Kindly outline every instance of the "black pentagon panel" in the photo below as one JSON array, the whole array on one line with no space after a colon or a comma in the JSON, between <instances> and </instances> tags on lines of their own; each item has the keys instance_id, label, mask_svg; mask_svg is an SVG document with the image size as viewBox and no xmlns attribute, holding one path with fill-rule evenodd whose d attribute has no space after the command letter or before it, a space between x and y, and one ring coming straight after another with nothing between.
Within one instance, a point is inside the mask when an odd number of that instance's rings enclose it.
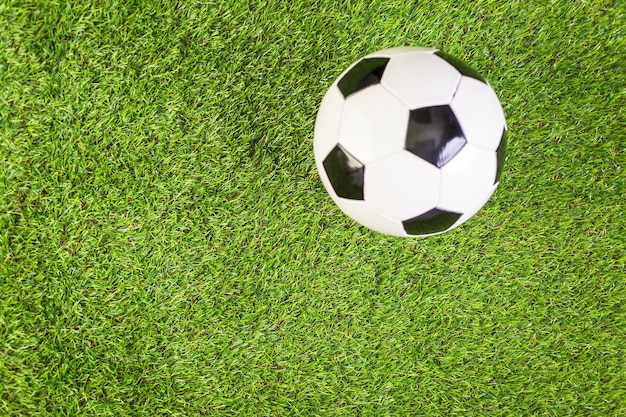
<instances>
[{"instance_id":1,"label":"black pentagon panel","mask_svg":"<svg viewBox=\"0 0 626 417\"><path fill-rule=\"evenodd\" d=\"M345 98L354 93L373 85L380 83L384 71L389 60L389 58L364 58L348 71L338 82L338 87Z\"/></svg>"},{"instance_id":2,"label":"black pentagon panel","mask_svg":"<svg viewBox=\"0 0 626 417\"><path fill-rule=\"evenodd\" d=\"M356 200L363 200L364 165L362 164L338 144L328 155L323 161L323 165L333 188L337 195L344 198Z\"/></svg>"},{"instance_id":3,"label":"black pentagon panel","mask_svg":"<svg viewBox=\"0 0 626 417\"><path fill-rule=\"evenodd\" d=\"M446 231L449 228L460 218L461 214L442 210L435 208L426 213L411 219L403 221L403 225L404 229L407 234L416 236Z\"/></svg>"},{"instance_id":4,"label":"black pentagon panel","mask_svg":"<svg viewBox=\"0 0 626 417\"><path fill-rule=\"evenodd\" d=\"M443 59L451 65L455 67L461 74L475 79L480 81L486 83L485 78L480 75L476 70L467 64L463 61L455 57L441 51L437 51L435 54Z\"/></svg>"},{"instance_id":5,"label":"black pentagon panel","mask_svg":"<svg viewBox=\"0 0 626 417\"><path fill-rule=\"evenodd\" d=\"M463 147L467 142L452 109L448 105L421 108L411 111L407 130L405 148L409 151L437 167L441 167L451 160Z\"/></svg>"},{"instance_id":6,"label":"black pentagon panel","mask_svg":"<svg viewBox=\"0 0 626 417\"><path fill-rule=\"evenodd\" d=\"M499 182L502 172L505 160L506 155L507 139L507 134L506 129L504 129L500 143L496 151L497 157L497 169L494 184Z\"/></svg>"}]
</instances>

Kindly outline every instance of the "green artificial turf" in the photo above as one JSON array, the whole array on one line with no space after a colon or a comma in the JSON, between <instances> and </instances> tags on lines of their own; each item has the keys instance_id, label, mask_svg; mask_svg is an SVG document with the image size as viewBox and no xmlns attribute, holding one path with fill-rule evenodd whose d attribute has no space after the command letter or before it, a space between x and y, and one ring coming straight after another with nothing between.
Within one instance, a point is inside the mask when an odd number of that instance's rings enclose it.
<instances>
[{"instance_id":1,"label":"green artificial turf","mask_svg":"<svg viewBox=\"0 0 626 417\"><path fill-rule=\"evenodd\" d=\"M327 416L626 416L625 212L625 3L620 1L480 2L260 1L5 1L0 2L0 415L188 416L192 415ZM499 189L476 217L448 234L420 240L389 237L362 228L341 213L323 188L315 169L311 141L317 107L328 86L349 64L370 51L401 45L435 46L468 62L489 80L503 103L509 128L509 154Z\"/></svg>"}]
</instances>

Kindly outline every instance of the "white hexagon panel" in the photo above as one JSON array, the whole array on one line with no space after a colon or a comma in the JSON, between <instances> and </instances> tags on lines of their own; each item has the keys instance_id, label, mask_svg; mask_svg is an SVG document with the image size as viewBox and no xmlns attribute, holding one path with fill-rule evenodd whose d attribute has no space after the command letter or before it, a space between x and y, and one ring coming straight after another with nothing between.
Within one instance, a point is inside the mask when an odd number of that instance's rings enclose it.
<instances>
[{"instance_id":1,"label":"white hexagon panel","mask_svg":"<svg viewBox=\"0 0 626 417\"><path fill-rule=\"evenodd\" d=\"M494 184L491 188L490 192L486 193L483 197L485 197L480 201L472 208L463 212L459 219L456 222L449 230L459 226L476 214L488 201L491 196L495 191L497 187L497 184Z\"/></svg>"},{"instance_id":2,"label":"white hexagon panel","mask_svg":"<svg viewBox=\"0 0 626 417\"><path fill-rule=\"evenodd\" d=\"M448 163L440 169L441 185L438 207L447 210L463 213L473 208L491 194L495 181L497 169L497 160L495 152L467 143L460 152Z\"/></svg>"},{"instance_id":3,"label":"white hexagon panel","mask_svg":"<svg viewBox=\"0 0 626 417\"><path fill-rule=\"evenodd\" d=\"M342 94L336 86L331 86L323 98L317 115L314 133L314 155L317 161L321 161L327 154L338 142L338 130L343 107L345 100Z\"/></svg>"},{"instance_id":4,"label":"white hexagon panel","mask_svg":"<svg viewBox=\"0 0 626 417\"><path fill-rule=\"evenodd\" d=\"M409 112L407 108L380 85L373 85L361 91L357 92L346 99L342 111L342 117L339 125L338 138L339 142L360 161L365 164L381 158L403 149L405 140Z\"/></svg>"},{"instance_id":5,"label":"white hexagon panel","mask_svg":"<svg viewBox=\"0 0 626 417\"><path fill-rule=\"evenodd\" d=\"M414 109L431 106L444 105L450 103L462 75L456 69L431 51L419 51L411 54L403 53L391 59L387 66L381 81L382 85L402 101L409 109Z\"/></svg>"},{"instance_id":6,"label":"white hexagon panel","mask_svg":"<svg viewBox=\"0 0 626 417\"><path fill-rule=\"evenodd\" d=\"M340 209L347 215L359 223L366 226L371 229L381 233L397 236L406 236L402 223L403 222L385 215L374 208L368 202L346 199L339 199L336 202Z\"/></svg>"},{"instance_id":7,"label":"white hexagon panel","mask_svg":"<svg viewBox=\"0 0 626 417\"><path fill-rule=\"evenodd\" d=\"M506 146L506 125L500 104L490 86L475 70L456 58L432 48L394 48L371 54L354 63L335 81L322 101L316 122L314 141L314 155L323 185L341 210L359 223L375 231L398 236L423 237L444 233L465 222L484 205L499 183L504 163Z\"/></svg>"},{"instance_id":8,"label":"white hexagon panel","mask_svg":"<svg viewBox=\"0 0 626 417\"><path fill-rule=\"evenodd\" d=\"M407 151L401 151L367 166L364 178L364 195L367 202L384 214L397 219L405 220L424 213L436 207L439 198L440 178L439 170L431 164Z\"/></svg>"},{"instance_id":9,"label":"white hexagon panel","mask_svg":"<svg viewBox=\"0 0 626 417\"><path fill-rule=\"evenodd\" d=\"M460 81L458 89L450 105L456 116L468 142L495 151L498 147L506 127L504 115L501 105L494 91L487 83L468 77L463 76Z\"/></svg>"}]
</instances>

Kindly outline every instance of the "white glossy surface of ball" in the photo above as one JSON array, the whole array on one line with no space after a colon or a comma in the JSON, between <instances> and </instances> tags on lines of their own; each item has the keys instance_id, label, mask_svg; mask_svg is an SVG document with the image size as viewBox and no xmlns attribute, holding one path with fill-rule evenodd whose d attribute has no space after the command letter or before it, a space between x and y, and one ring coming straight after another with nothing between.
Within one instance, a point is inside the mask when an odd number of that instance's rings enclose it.
<instances>
[{"instance_id":1,"label":"white glossy surface of ball","mask_svg":"<svg viewBox=\"0 0 626 417\"><path fill-rule=\"evenodd\" d=\"M376 231L396 236L419 237L439 234L455 228L470 218L486 203L498 184L505 156L506 124L501 105L491 86L471 68L459 60L435 49L404 47L384 50L366 56L346 69L329 88L321 103L317 116L314 135L314 155L321 180L331 197L343 212L361 224Z\"/></svg>"}]
</instances>

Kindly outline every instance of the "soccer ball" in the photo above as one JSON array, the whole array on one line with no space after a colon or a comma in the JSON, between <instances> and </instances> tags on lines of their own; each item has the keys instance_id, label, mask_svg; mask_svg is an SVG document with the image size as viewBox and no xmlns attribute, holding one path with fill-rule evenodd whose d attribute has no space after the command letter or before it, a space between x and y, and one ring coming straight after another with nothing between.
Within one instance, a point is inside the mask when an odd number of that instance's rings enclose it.
<instances>
[{"instance_id":1,"label":"soccer ball","mask_svg":"<svg viewBox=\"0 0 626 417\"><path fill-rule=\"evenodd\" d=\"M486 203L498 184L505 156L506 136L506 122L500 102L489 84L473 69L461 61L436 49L411 47L384 50L368 55L353 64L337 78L323 98L317 116L314 135L314 156L321 179L330 196L343 212L362 225L379 232L396 236L419 237L439 234L455 228L470 218Z\"/></svg>"}]
</instances>

